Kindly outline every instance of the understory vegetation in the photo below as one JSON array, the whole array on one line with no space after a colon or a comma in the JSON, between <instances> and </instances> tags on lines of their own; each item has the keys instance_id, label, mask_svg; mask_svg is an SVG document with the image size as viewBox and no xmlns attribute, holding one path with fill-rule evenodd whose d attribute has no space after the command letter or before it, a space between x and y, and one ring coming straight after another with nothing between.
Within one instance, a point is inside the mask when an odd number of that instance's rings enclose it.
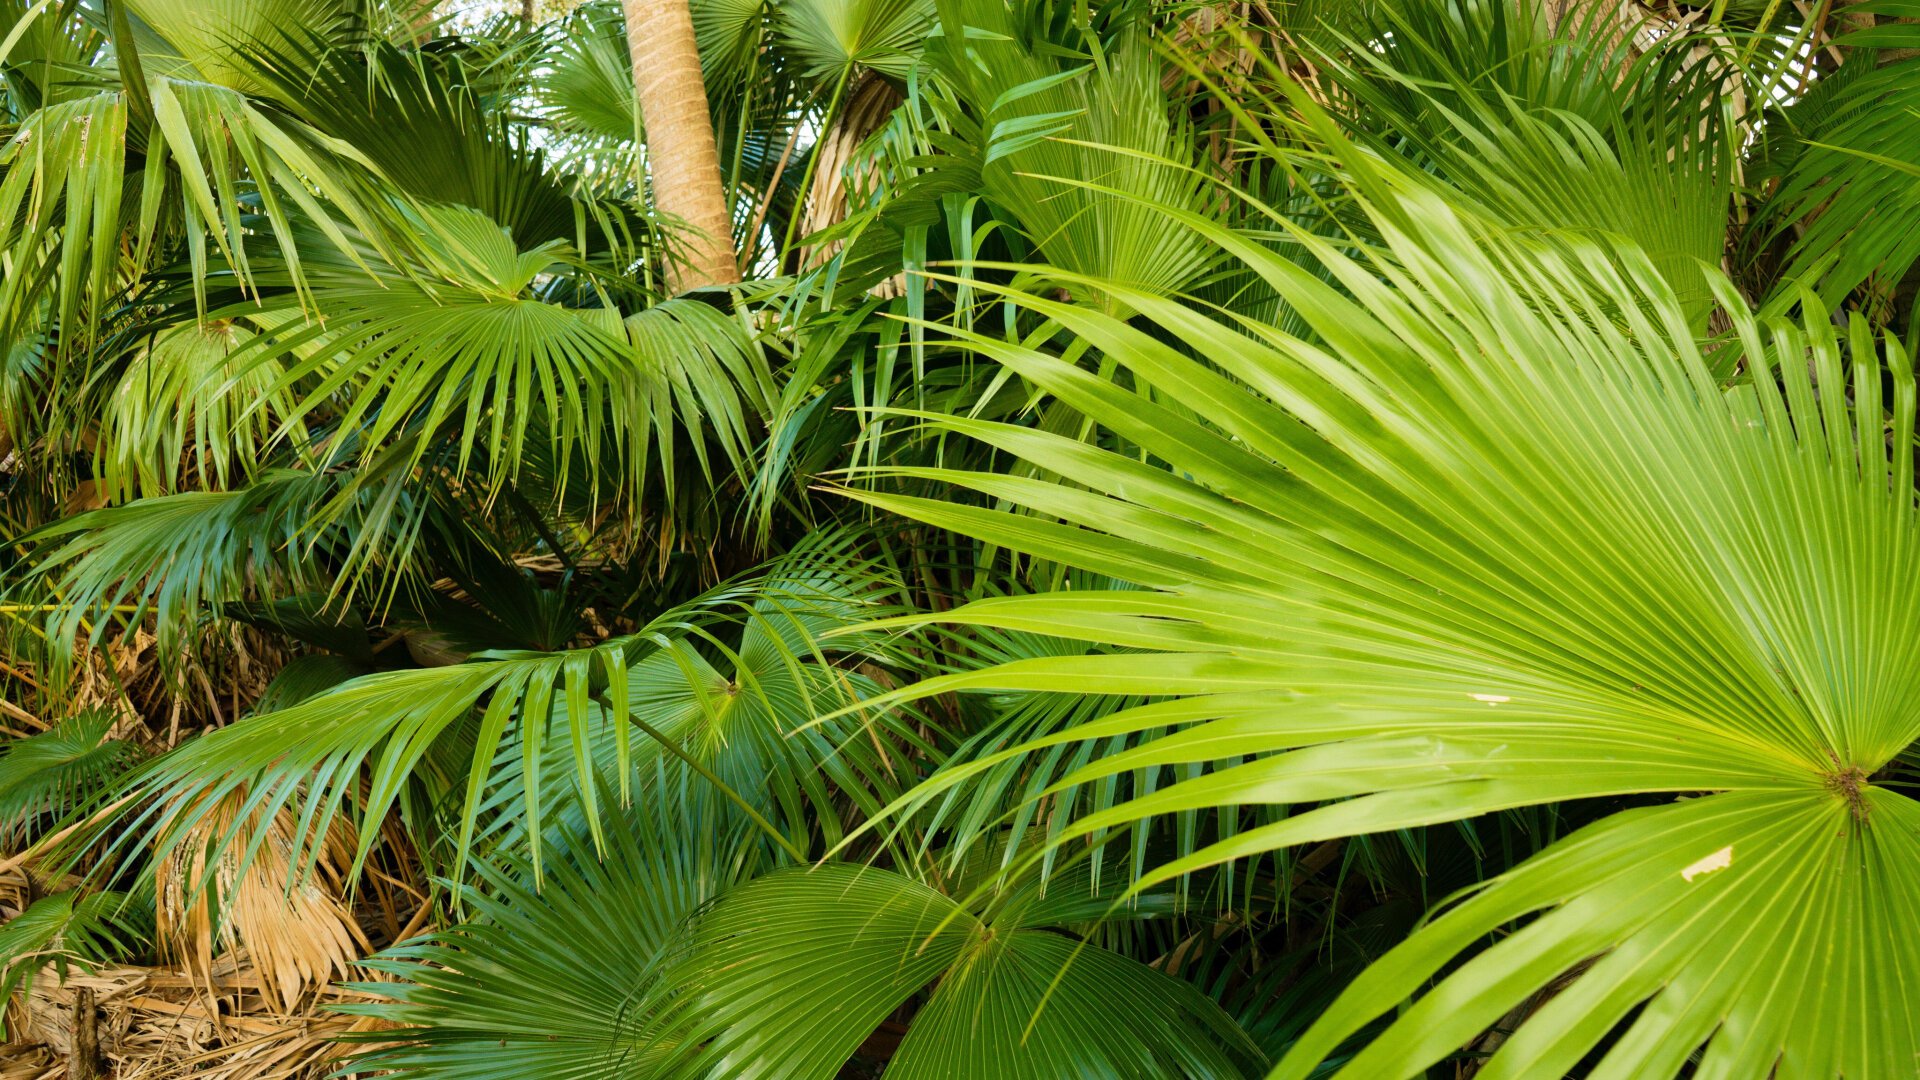
<instances>
[{"instance_id":1,"label":"understory vegetation","mask_svg":"<svg viewBox=\"0 0 1920 1080\"><path fill-rule=\"evenodd\" d=\"M1648 6L1633 0L639 0L529 5L487 18L403 0L0 0L0 993L18 1077L807 1078L1908 1078L1920 1064L1920 552L1914 422L1920 239L1920 0Z\"/></svg>"}]
</instances>

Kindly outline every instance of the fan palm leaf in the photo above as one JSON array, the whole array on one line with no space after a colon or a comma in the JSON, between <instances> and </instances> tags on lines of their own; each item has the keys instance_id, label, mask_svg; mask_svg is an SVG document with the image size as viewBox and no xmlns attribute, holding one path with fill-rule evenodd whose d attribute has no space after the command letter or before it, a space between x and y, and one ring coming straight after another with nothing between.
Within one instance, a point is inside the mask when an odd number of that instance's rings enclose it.
<instances>
[{"instance_id":1,"label":"fan palm leaf","mask_svg":"<svg viewBox=\"0 0 1920 1080\"><path fill-rule=\"evenodd\" d=\"M785 835L800 838L816 827L828 844L838 842L848 829L841 804L852 803L861 819L875 812L919 774L905 754L934 755L935 748L900 717L830 716L839 705L881 696L881 687L869 673L847 667L847 659L896 659L882 639L842 634L824 652L820 637L864 620L884 598L884 576L848 567L830 574L781 578L731 621L742 624L737 640L724 644L714 631L673 641L628 669L627 699L651 737L625 750L619 733L596 712L585 723L586 760L596 774L620 778L612 784L641 803L655 802L660 787L691 783L695 794L673 797L691 815L717 819L745 808L783 822ZM527 771L524 755L510 750L495 757L481 814L491 820L479 836L487 846L519 851L530 829L555 821L578 834L588 834L587 805L577 798L581 758L563 758L542 775ZM538 815L527 813L528 775L554 792ZM549 739L571 739L575 719L556 704Z\"/></svg>"},{"instance_id":2,"label":"fan palm leaf","mask_svg":"<svg viewBox=\"0 0 1920 1080\"><path fill-rule=\"evenodd\" d=\"M528 439L546 437L563 474L575 454L602 454L618 465L590 473L591 483L610 473L607 493L638 501L655 466L672 482L677 442L689 435L701 469L711 476L708 448L717 445L731 467L744 470L759 421L774 393L772 374L745 324L696 300L667 301L626 316L611 306L572 307L540 297L535 286L545 276L578 265L578 256L555 240L523 249L495 219L467 207L437 206L409 214L418 223L421 259L415 272L368 278L347 268L316 275L312 297L329 315L325 321L298 319L297 297L237 305L220 313L274 323L236 350L230 362L237 372L220 386L230 393L242 379L259 379L268 391L251 410L283 400L281 436L295 434L310 415L358 435L362 469L404 444L407 469L449 444L456 476L478 462L492 491L513 480L529 456Z\"/></svg>"},{"instance_id":3,"label":"fan palm leaf","mask_svg":"<svg viewBox=\"0 0 1920 1080\"><path fill-rule=\"evenodd\" d=\"M229 358L255 335L244 323L221 320L175 327L154 335L121 373L107 406L99 446L103 484L118 497L173 493L183 486L216 491L242 485L246 477L258 474L267 449L295 401L288 391L276 391L278 368L257 364L232 365ZM295 445L305 444L304 432L297 423L289 433Z\"/></svg>"},{"instance_id":4,"label":"fan palm leaf","mask_svg":"<svg viewBox=\"0 0 1920 1080\"><path fill-rule=\"evenodd\" d=\"M0 744L0 842L13 849L38 836L44 823L63 819L72 809L89 804L95 797L105 792L138 757L138 749L129 742L109 737L118 716L107 710L95 710L72 715L44 732Z\"/></svg>"},{"instance_id":5,"label":"fan palm leaf","mask_svg":"<svg viewBox=\"0 0 1920 1080\"><path fill-rule=\"evenodd\" d=\"M1472 198L1484 215L1523 228L1590 229L1624 237L1645 251L1692 309L1704 313L1713 300L1699 284L1698 265L1718 263L1725 241L1735 178L1727 112L1738 83L1706 34L1670 37L1635 58L1606 9L1597 6L1550 29L1531 3L1447 5L1416 3L1381 8L1368 45L1348 38L1340 53L1322 52L1320 63L1345 125L1359 143L1385 155L1404 157L1448 191L1451 201Z\"/></svg>"},{"instance_id":6,"label":"fan palm leaf","mask_svg":"<svg viewBox=\"0 0 1920 1080\"><path fill-rule=\"evenodd\" d=\"M1243 761L1077 819L1066 839L1181 809L1272 803L1296 810L1145 874L1142 886L1225 861L1320 840L1461 819L1492 810L1592 796L1686 796L1601 821L1462 900L1387 956L1303 1036L1275 1075L1302 1078L1356 1030L1417 996L1339 1075L1411 1077L1548 987L1562 988L1486 1064L1487 1075L1562 1075L1620 1024L1595 1076L1669 1075L1699 1051L1698 1075L1897 1075L1920 1049L1909 1026L1879 1019L1920 974L1920 955L1897 927L1916 872L1912 801L1870 778L1920 733L1911 685L1920 609L1904 596L1920 566L1912 482L1913 380L1901 349L1857 326L1840 337L1823 317L1758 323L1715 275L1750 377L1724 386L1694 341L1673 290L1642 254L1571 237L1516 239L1353 157L1356 186L1388 248L1355 258L1295 231L1346 291L1199 218L1183 218L1261 273L1313 327L1315 343L1122 288L1115 293L1187 350L1084 307L1019 296L1191 413L1159 407L1053 355L978 337L972 343L1171 468L1027 429L940 419L1061 479L925 471L1058 521L876 493L860 497L1012 548L1145 585L1148 591L1060 593L979 601L945 618L1148 650L1147 654L1034 659L925 686L1140 693L1165 698L1010 752L1176 724L1183 729L1065 776L1056 788L1151 764ZM1442 974L1487 933L1520 928Z\"/></svg>"},{"instance_id":7,"label":"fan palm leaf","mask_svg":"<svg viewBox=\"0 0 1920 1080\"><path fill-rule=\"evenodd\" d=\"M442 1080L490 1080L503 1074L588 1079L633 1076L647 1061L638 1005L689 917L703 905L761 869L769 857L756 833L737 815L705 820L669 791L657 791L649 801L614 811L606 843L598 857L586 836L575 833L535 889L532 867L524 858L480 865L487 889L471 893L471 915L454 929L390 948L364 966L389 978L357 988L390 1000L342 1007L342 1011L378 1017L402 1028L378 1033L385 1046L356 1058L356 1067ZM555 990L529 998L528 984Z\"/></svg>"},{"instance_id":8,"label":"fan palm leaf","mask_svg":"<svg viewBox=\"0 0 1920 1080\"><path fill-rule=\"evenodd\" d=\"M790 0L778 6L780 43L797 62L804 65L806 75L831 75L844 79L857 68L865 68L904 79L917 62L935 20L934 0Z\"/></svg>"},{"instance_id":9,"label":"fan palm leaf","mask_svg":"<svg viewBox=\"0 0 1920 1080\"><path fill-rule=\"evenodd\" d=\"M15 992L30 992L35 975L49 968L62 980L72 968L84 970L104 963L153 936L151 926L142 924L137 900L118 892L68 890L39 898L0 926L0 1005L5 1005ZM0 1008L0 1023L4 1023L4 1010Z\"/></svg>"},{"instance_id":10,"label":"fan palm leaf","mask_svg":"<svg viewBox=\"0 0 1920 1080\"><path fill-rule=\"evenodd\" d=\"M300 526L335 489L330 477L287 470L268 470L247 487L226 491L192 491L143 499L63 518L20 539L24 547L36 551L39 565L18 586L41 580L62 602L48 614L49 639L62 649L81 636L96 643L104 636L116 608L126 608L127 621L136 623L152 615L163 656L173 657L205 614L218 614L222 603L243 599L248 582L297 577L299 560L287 560L288 550L321 541L322 537L302 535Z\"/></svg>"},{"instance_id":11,"label":"fan palm leaf","mask_svg":"<svg viewBox=\"0 0 1920 1080\"><path fill-rule=\"evenodd\" d=\"M620 205L573 191L549 166L545 153L502 113L487 109L458 66L380 44L352 50L328 47L323 38L256 46L244 54L276 104L329 138L351 147L373 174L399 192L431 205L453 204L477 210L502 226L522 249L568 240L584 253L605 254L612 266L626 269L641 246L640 224Z\"/></svg>"},{"instance_id":12,"label":"fan palm leaf","mask_svg":"<svg viewBox=\"0 0 1920 1080\"><path fill-rule=\"evenodd\" d=\"M1919 4L1880 1L1854 8L1860 17L1889 16L1889 24L1841 36L1835 41L1850 48L1848 61L1830 77L1832 88L1821 86L1772 113L1768 123L1781 125L1777 149L1762 172L1777 174L1778 186L1756 221L1762 235L1792 237L1780 287L1786 294L1817 273L1819 294L1828 305L1837 306L1854 290L1878 275L1897 283L1920 258L1920 239L1909 225L1920 208L1920 149L1901 135L1920 113L1920 60L1909 51L1920 46Z\"/></svg>"},{"instance_id":13,"label":"fan palm leaf","mask_svg":"<svg viewBox=\"0 0 1920 1080\"><path fill-rule=\"evenodd\" d=\"M304 285L292 224L297 218L315 226L338 251L357 261L360 255L333 214L368 237L388 236L352 174L365 166L349 146L267 115L237 91L218 85L156 77L150 83L59 101L29 115L0 149L0 236L13 268L0 283L0 319L10 328L25 325L46 297L62 325L78 328L81 302L102 311L120 287L124 231L133 270L148 270L164 230L184 235L196 299L205 306L209 236L233 273L250 282L245 217L258 212L270 222L296 289ZM90 332L61 336L67 349L94 340Z\"/></svg>"},{"instance_id":14,"label":"fan palm leaf","mask_svg":"<svg viewBox=\"0 0 1920 1080\"><path fill-rule=\"evenodd\" d=\"M158 68L186 65L195 78L251 94L266 88L242 54L246 48L280 48L298 41L315 40L334 48L349 45L364 31L364 2L354 0L127 0L125 7L150 62Z\"/></svg>"},{"instance_id":15,"label":"fan palm leaf","mask_svg":"<svg viewBox=\"0 0 1920 1080\"><path fill-rule=\"evenodd\" d=\"M1240 1077L1260 1055L1226 1016L1191 987L1140 963L1025 922L1018 907L1011 918L983 920L937 890L886 870L840 865L771 873L728 894L697 920L685 959L662 977L651 1076L831 1078L887 1017L935 980L939 983L917 1011L886 1070L913 1080L965 1073L1032 1080L1078 1074L1125 1077ZM795 1011L789 1005L801 995L815 1006Z\"/></svg>"},{"instance_id":16,"label":"fan palm leaf","mask_svg":"<svg viewBox=\"0 0 1920 1080\"><path fill-rule=\"evenodd\" d=\"M951 128L939 145L978 172L970 184L1007 211L1052 266L1169 292L1190 283L1208 267L1209 251L1194 236L1158 231L1153 205L1198 211L1203 205L1203 182L1186 162L1191 142L1169 108L1160 70L1143 27L1124 23L1109 41L1090 29L1078 28L1065 43L1041 40L1016 23L1016 13L998 0L948 0L940 5L940 32L929 44L928 64L968 113L946 118Z\"/></svg>"}]
</instances>

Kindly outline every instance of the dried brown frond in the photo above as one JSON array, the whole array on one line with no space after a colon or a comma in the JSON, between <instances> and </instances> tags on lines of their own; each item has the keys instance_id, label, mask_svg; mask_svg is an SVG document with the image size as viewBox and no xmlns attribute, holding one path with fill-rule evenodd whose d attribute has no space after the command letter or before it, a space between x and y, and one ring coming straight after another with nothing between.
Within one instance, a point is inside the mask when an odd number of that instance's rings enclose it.
<instances>
[{"instance_id":1,"label":"dried brown frond","mask_svg":"<svg viewBox=\"0 0 1920 1080\"><path fill-rule=\"evenodd\" d=\"M312 990L348 973L353 962L371 949L345 902L345 874L353 861L353 840L343 826L328 833L317 852L296 851L294 815L284 809L275 817L255 858L242 868L243 845L231 845L212 869L210 888L197 888L208 877L207 848L234 826L238 800L232 796L219 807L200 815L191 834L157 867L157 929L163 953L184 963L189 970L211 977L216 956L244 951L258 977L260 993L290 1014ZM312 857L312 874L300 876L301 866ZM250 836L256 822L249 820L241 833Z\"/></svg>"},{"instance_id":2,"label":"dried brown frond","mask_svg":"<svg viewBox=\"0 0 1920 1080\"><path fill-rule=\"evenodd\" d=\"M25 1004L23 1040L0 1050L0 1080L63 1080L73 1038L76 1001L83 992L92 996L94 1033L108 1075L123 1080L319 1080L335 1069L343 1047L334 1039L347 1032L375 1029L369 1022L326 1012L329 1003L364 999L362 995L332 987L317 993L302 1012L288 1013L259 992L259 974L248 967L236 968L230 956L214 963L210 980L168 967L108 967L90 975L74 973L61 985L46 971Z\"/></svg>"}]
</instances>

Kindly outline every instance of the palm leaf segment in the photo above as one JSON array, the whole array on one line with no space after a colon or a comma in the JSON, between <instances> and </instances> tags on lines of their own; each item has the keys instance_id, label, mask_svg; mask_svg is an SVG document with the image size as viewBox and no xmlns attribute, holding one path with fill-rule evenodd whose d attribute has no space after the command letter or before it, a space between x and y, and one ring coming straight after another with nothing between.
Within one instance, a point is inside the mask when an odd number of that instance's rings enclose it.
<instances>
[{"instance_id":1,"label":"palm leaf segment","mask_svg":"<svg viewBox=\"0 0 1920 1080\"><path fill-rule=\"evenodd\" d=\"M1712 302L1694 267L1721 256L1734 180L1725 113L1735 83L1722 57L1684 34L1660 40L1635 60L1616 11L1601 9L1569 12L1563 25L1549 26L1529 6L1415 4L1383 4L1364 38L1393 45L1378 50L1347 38L1341 51L1320 51L1329 90L1356 141L1386 157L1403 159L1431 176L1453 201L1469 200L1489 217L1518 227L1587 228L1627 238L1644 250L1689 310L1703 315Z\"/></svg>"},{"instance_id":2,"label":"palm leaf segment","mask_svg":"<svg viewBox=\"0 0 1920 1080\"><path fill-rule=\"evenodd\" d=\"M357 1068L391 1070L390 1075L458 1080L490 1080L502 1076L589 1078L634 1075L646 1045L637 1006L687 919L699 906L762 868L767 848L736 814L702 818L683 799L667 796L620 808L598 858L583 833L570 833L572 858L555 858L538 889L524 858L479 866L488 888L469 892L473 917L459 927L391 948L364 966L398 978L361 987L388 1000L342 1007L341 1011L376 1016L403 1026L399 1034L384 1028L371 1040L387 1044L356 1061Z\"/></svg>"},{"instance_id":3,"label":"palm leaf segment","mask_svg":"<svg viewBox=\"0 0 1920 1080\"><path fill-rule=\"evenodd\" d=\"M272 225L296 290L305 289L291 224L296 216L317 226L332 246L351 260L359 257L341 224L377 241L393 234L378 222L384 210L365 198L351 177L368 163L353 147L261 110L245 93L256 84L233 64L233 49L215 49L200 27L220 24L239 42L276 41L285 34L276 26L305 26L335 37L351 31L350 5L329 0L279 0L270 4L221 3L221 8L247 11L227 22L206 22L206 13L178 0L157 0L132 11L112 6L120 88L101 90L89 79L63 79L41 88L47 105L25 118L0 149L0 238L13 269L0 284L0 323L17 334L40 318L39 301L48 300L62 325L79 326L82 301L100 311L119 287L121 233L127 232L134 268L147 268L170 234L185 235L197 299L204 309L209 239L243 283L253 283L245 245L247 215L258 210ZM9 32L52 31L69 23L65 6L36 5L21 12ZM164 41L141 16L169 25L181 42Z\"/></svg>"},{"instance_id":4,"label":"palm leaf segment","mask_svg":"<svg viewBox=\"0 0 1920 1080\"><path fill-rule=\"evenodd\" d=\"M1191 986L1135 961L1035 926L1046 906L1012 907L1001 918L984 920L933 888L888 871L843 865L771 873L729 895L697 922L687 959L663 975L666 1000L655 1018L653 1076L831 1078L882 1022L936 981L887 1066L887 1075L910 1080L968 1075L1037 1080L1073 1075L1200 1078L1241 1076L1259 1053L1224 1013Z\"/></svg>"},{"instance_id":5,"label":"palm leaf segment","mask_svg":"<svg viewBox=\"0 0 1920 1080\"><path fill-rule=\"evenodd\" d=\"M356 1063L410 1077L481 1080L502 1075L833 1078L867 1040L898 1040L887 1074L900 1077L992 1076L998 1080L1047 1080L1066 1075L1239 1078L1260 1055L1224 1013L1192 986L1139 962L1043 928L1049 921L1102 908L1104 902L1011 905L986 920L934 888L891 871L840 864L774 871L749 882L767 849L730 817L687 813L688 805L672 797L627 809L599 860L578 840L575 860L555 862L538 892L523 861L487 871L491 895L474 898L481 921L395 949L368 964L401 979L363 987L397 1000L345 1009L405 1024L400 1041ZM530 975L559 992L530 1000L524 992ZM904 1038L887 1019L911 1010Z\"/></svg>"},{"instance_id":6,"label":"palm leaf segment","mask_svg":"<svg viewBox=\"0 0 1920 1080\"><path fill-rule=\"evenodd\" d=\"M1755 220L1761 236L1791 236L1786 282L1817 278L1820 296L1836 306L1856 288L1878 278L1889 292L1920 258L1920 237L1909 225L1920 198L1920 149L1905 135L1920 109L1919 5L1909 0L1877 0L1852 7L1850 17L1870 24L1835 40L1851 50L1852 60L1767 118L1769 144L1753 172L1762 180L1775 173L1780 183Z\"/></svg>"},{"instance_id":7,"label":"palm leaf segment","mask_svg":"<svg viewBox=\"0 0 1920 1080\"><path fill-rule=\"evenodd\" d=\"M1148 585L1152 591L1064 593L981 601L946 618L1154 650L1154 654L1035 659L925 685L1132 692L1170 697L1051 738L1058 743L1184 723L1184 729L1087 766L1059 787L1160 763L1244 761L1081 818L1061 841L1180 809L1256 804L1299 809L1158 869L1143 884L1263 851L1572 798L1670 792L1684 796L1608 817L1456 902L1365 973L1294 1047L1275 1075L1302 1078L1356 1032L1440 978L1337 1075L1411 1077L1551 986L1556 992L1491 1058L1484 1076L1562 1076L1613 1031L1595 1077L1671 1076L1698 1053L1694 1076L1892 1076L1910 1073L1920 1038L1905 1018L1920 971L1913 896L1920 881L1920 806L1870 778L1919 734L1920 546L1912 491L1913 375L1895 343L1885 345L1894 400L1883 401L1877 345L1860 326L1843 342L1818 310L1801 325L1732 316L1746 381L1716 384L1672 289L1644 257L1576 239L1517 239L1464 221L1431 195L1361 176L1386 250L1360 261L1296 234L1347 292L1220 229L1192 221L1270 281L1320 337L1310 343L1256 324L1232 327L1147 293L1106 286L1158 326L1155 335L1079 306L1020 297L1150 385L1163 404L1040 351L982 338L974 344L1140 450L1127 456L1033 430L961 420L937 421L1026 459L1061 482L959 472L936 474L1057 522L899 496L862 497L1012 548ZM1500 942L1457 963L1476 943L1506 929ZM944 788L992 762L946 772Z\"/></svg>"},{"instance_id":8,"label":"palm leaf segment","mask_svg":"<svg viewBox=\"0 0 1920 1080\"><path fill-rule=\"evenodd\" d=\"M871 678L835 668L811 641L831 627L892 609L862 568L815 545L775 563L766 578L736 580L656 617L634 634L571 651L494 653L476 662L369 674L272 712L258 713L156 759L124 780L119 790L140 799L107 826L112 851L154 844L164 857L185 844L207 843L209 860L231 854L243 869L260 855L272 822L287 820L303 873L311 870L319 845L344 817L359 823L357 862L366 859L390 811L405 805L434 754L470 761L465 777L447 793L454 879L463 879L477 836L493 846L524 839L532 878L540 880L546 827L576 825L598 845L607 840L597 776L610 775L621 805L660 783L650 779L671 755L697 772L701 806L737 807L797 859L812 820L831 844L844 834L835 802L843 795L869 813L897 791L888 745L929 747L899 716L872 724L850 715L811 725L809 718L879 692ZM247 811L204 840L193 833L208 808L235 800ZM878 642L856 636L839 642L845 656L878 656ZM744 622L737 651L720 644L714 629ZM700 642L723 654L732 671L727 677L695 647ZM784 833L766 818L784 816Z\"/></svg>"}]
</instances>

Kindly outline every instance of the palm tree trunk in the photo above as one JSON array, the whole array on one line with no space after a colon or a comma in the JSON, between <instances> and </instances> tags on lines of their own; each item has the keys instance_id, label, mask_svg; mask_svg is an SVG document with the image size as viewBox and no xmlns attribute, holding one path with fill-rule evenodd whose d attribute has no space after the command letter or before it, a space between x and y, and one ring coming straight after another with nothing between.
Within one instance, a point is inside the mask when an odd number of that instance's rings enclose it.
<instances>
[{"instance_id":1,"label":"palm tree trunk","mask_svg":"<svg viewBox=\"0 0 1920 1080\"><path fill-rule=\"evenodd\" d=\"M696 44L687 0L623 0L637 100L645 130L645 143L656 209L688 227L677 259L669 259L668 280L674 291L739 281L731 227Z\"/></svg>"},{"instance_id":2,"label":"palm tree trunk","mask_svg":"<svg viewBox=\"0 0 1920 1080\"><path fill-rule=\"evenodd\" d=\"M878 179L878 168L870 162L861 163L856 173L849 174L859 150L890 118L903 97L887 80L870 71L857 75L845 96L846 105L830 119L830 126L815 144L811 178L803 212L797 208L797 236L806 237L845 220L849 212L850 184L872 183ZM804 267L823 261L844 247L844 240L802 248L799 264ZM904 272L875 288L891 296L904 294Z\"/></svg>"},{"instance_id":3,"label":"palm tree trunk","mask_svg":"<svg viewBox=\"0 0 1920 1080\"><path fill-rule=\"evenodd\" d=\"M407 19L413 31L414 42L416 46L425 44L435 36L436 20L434 12L440 0L416 0Z\"/></svg>"}]
</instances>

